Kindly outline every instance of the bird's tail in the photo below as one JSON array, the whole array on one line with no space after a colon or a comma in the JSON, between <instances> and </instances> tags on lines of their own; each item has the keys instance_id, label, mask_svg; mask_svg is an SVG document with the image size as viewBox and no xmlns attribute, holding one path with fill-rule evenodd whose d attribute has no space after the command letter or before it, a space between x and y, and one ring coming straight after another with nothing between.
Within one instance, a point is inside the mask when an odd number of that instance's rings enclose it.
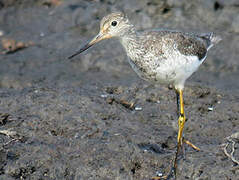
<instances>
[{"instance_id":1,"label":"bird's tail","mask_svg":"<svg viewBox=\"0 0 239 180\"><path fill-rule=\"evenodd\" d=\"M212 44L217 44L218 43L223 39L218 35L213 34L215 33L210 33L211 35L210 36L210 40Z\"/></svg>"},{"instance_id":2,"label":"bird's tail","mask_svg":"<svg viewBox=\"0 0 239 180\"><path fill-rule=\"evenodd\" d=\"M216 44L222 40L222 38L218 35L214 35L216 34L212 32L210 33L206 33L202 34L201 33L199 37L203 39L206 44L207 48L207 50L208 50Z\"/></svg>"},{"instance_id":3,"label":"bird's tail","mask_svg":"<svg viewBox=\"0 0 239 180\"><path fill-rule=\"evenodd\" d=\"M210 40L210 45L208 46L208 50L216 44L218 43L222 40L221 36L217 35L214 34L216 33L211 32L209 35L208 39Z\"/></svg>"}]
</instances>

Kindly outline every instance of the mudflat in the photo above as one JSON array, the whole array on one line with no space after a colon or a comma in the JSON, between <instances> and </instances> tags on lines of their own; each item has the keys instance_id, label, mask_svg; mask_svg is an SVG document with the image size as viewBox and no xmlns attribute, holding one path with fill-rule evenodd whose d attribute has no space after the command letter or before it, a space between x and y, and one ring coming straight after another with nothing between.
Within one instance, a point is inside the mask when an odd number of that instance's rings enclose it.
<instances>
[{"instance_id":1,"label":"mudflat","mask_svg":"<svg viewBox=\"0 0 239 180\"><path fill-rule=\"evenodd\" d=\"M120 44L113 39L102 42L71 60L66 59L99 31L99 22L102 17L114 11L124 11L138 30L163 28L180 30L188 32L214 32L220 35L223 40L209 51L207 59L195 74L187 81L184 96L187 121L184 133L184 137L202 149L198 152L185 145L185 159L180 159L178 167L178 179L238 179L239 175L239 132L238 128L239 106L239 63L238 59L239 45L239 4L236 0L220 1L194 1L186 0L144 1L84 0L80 1L74 0L61 1L55 0L40 0L36 1L24 0L2 0L0 4L0 37L1 41L0 68L0 179L55 179L110 180L114 179L123 180L133 179L142 180L149 179L158 174L166 172L176 147L177 125L175 94L170 88L160 85L153 85L140 79L131 68L127 61L126 55Z\"/></svg>"}]
</instances>

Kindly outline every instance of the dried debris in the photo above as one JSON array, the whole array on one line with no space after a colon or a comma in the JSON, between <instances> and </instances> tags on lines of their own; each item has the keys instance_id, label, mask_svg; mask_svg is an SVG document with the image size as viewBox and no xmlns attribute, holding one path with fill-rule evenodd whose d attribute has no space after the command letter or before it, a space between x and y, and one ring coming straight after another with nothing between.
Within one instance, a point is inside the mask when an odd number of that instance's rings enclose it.
<instances>
[{"instance_id":1,"label":"dried debris","mask_svg":"<svg viewBox=\"0 0 239 180\"><path fill-rule=\"evenodd\" d=\"M7 136L13 139L11 139L11 140L6 143L2 144L2 147L1 145L0 150L4 149L4 147L8 145L12 142L20 140L17 138L15 138L17 134L16 131L8 130L0 130L0 134L6 135Z\"/></svg>"},{"instance_id":2,"label":"dried debris","mask_svg":"<svg viewBox=\"0 0 239 180\"><path fill-rule=\"evenodd\" d=\"M11 129L8 129L4 130L0 130L0 134L2 134L12 139L7 142L3 144L2 145L0 148L0 150L3 149L8 145L13 142L18 142L16 141L25 142L26 140L26 138L15 131Z\"/></svg>"},{"instance_id":3,"label":"dried debris","mask_svg":"<svg viewBox=\"0 0 239 180\"><path fill-rule=\"evenodd\" d=\"M16 137L17 133L16 131L13 131L9 129L10 130L0 130L0 134L3 134L9 137L14 138Z\"/></svg>"},{"instance_id":4,"label":"dried debris","mask_svg":"<svg viewBox=\"0 0 239 180\"><path fill-rule=\"evenodd\" d=\"M130 102L126 100L122 99L118 99L114 97L110 97L106 99L107 103L109 104L113 104L113 102L114 102L123 106L128 109L133 110L134 110L135 103L134 102Z\"/></svg>"},{"instance_id":5,"label":"dried debris","mask_svg":"<svg viewBox=\"0 0 239 180\"><path fill-rule=\"evenodd\" d=\"M13 53L17 51L34 45L34 43L30 41L26 43L19 41L18 43L16 40L9 38L3 38L1 41L2 48L5 49L0 53L2 54L6 54Z\"/></svg>"},{"instance_id":6,"label":"dried debris","mask_svg":"<svg viewBox=\"0 0 239 180\"><path fill-rule=\"evenodd\" d=\"M42 4L49 7L54 6L58 6L62 4L63 3L62 0L45 0Z\"/></svg>"},{"instance_id":7,"label":"dried debris","mask_svg":"<svg viewBox=\"0 0 239 180\"><path fill-rule=\"evenodd\" d=\"M105 91L109 94L117 94L115 95L122 94L124 92L123 87L119 86L115 86L117 87L106 87Z\"/></svg>"},{"instance_id":8,"label":"dried debris","mask_svg":"<svg viewBox=\"0 0 239 180\"><path fill-rule=\"evenodd\" d=\"M7 122L10 116L10 114L5 113L7 114L0 113L0 125L5 125Z\"/></svg>"},{"instance_id":9,"label":"dried debris","mask_svg":"<svg viewBox=\"0 0 239 180\"><path fill-rule=\"evenodd\" d=\"M236 141L239 141L239 132L233 134L232 135L227 137L226 140L227 138L227 142L224 144L222 144L224 154L229 158L235 163L238 165L239 165L239 158L238 160L234 157L235 147ZM231 150L230 153L227 149L230 144L231 144Z\"/></svg>"}]
</instances>

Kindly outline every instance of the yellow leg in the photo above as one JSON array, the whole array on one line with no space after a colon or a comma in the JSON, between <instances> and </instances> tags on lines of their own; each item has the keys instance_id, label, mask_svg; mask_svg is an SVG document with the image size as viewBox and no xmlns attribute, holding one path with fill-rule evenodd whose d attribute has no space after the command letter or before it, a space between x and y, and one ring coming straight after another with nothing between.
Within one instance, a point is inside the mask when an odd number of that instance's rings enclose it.
<instances>
[{"instance_id":1,"label":"yellow leg","mask_svg":"<svg viewBox=\"0 0 239 180\"><path fill-rule=\"evenodd\" d=\"M177 163L179 152L182 146L183 142L183 130L186 118L185 115L184 109L183 92L182 90L176 90L177 97L178 113L179 118L178 119L178 125L179 129L178 130L177 143L177 147L175 156L173 162L173 169L175 177L176 179ZM179 99L179 103L178 101Z\"/></svg>"},{"instance_id":2,"label":"yellow leg","mask_svg":"<svg viewBox=\"0 0 239 180\"><path fill-rule=\"evenodd\" d=\"M183 90L176 90L177 99L177 103L178 119L178 127L179 125L177 140L177 147L175 155L173 159L173 165L172 165L168 174L168 175L163 176L159 177L154 177L151 179L156 180L169 179L172 175L173 173L176 179L177 163L179 152L184 142L190 146L194 149L199 151L200 149L194 145L190 142L184 139L183 136L183 131L186 119L184 109L183 92Z\"/></svg>"},{"instance_id":3,"label":"yellow leg","mask_svg":"<svg viewBox=\"0 0 239 180\"><path fill-rule=\"evenodd\" d=\"M189 141L184 139L183 136L183 131L185 123L186 118L185 116L184 107L183 94L183 90L176 90L177 98L178 99L179 99L179 103L177 102L179 107L178 108L179 113L178 124L179 128L178 131L177 144L177 148L174 160L173 159L174 163L173 167L175 176L176 178L177 163L178 155L183 143L185 143L192 147L194 149L200 151L200 149L194 145ZM179 98L178 97L179 95Z\"/></svg>"},{"instance_id":4,"label":"yellow leg","mask_svg":"<svg viewBox=\"0 0 239 180\"><path fill-rule=\"evenodd\" d=\"M176 92L178 101L179 99L179 102L177 102L178 106L178 112L179 116L178 123L179 128L178 133L177 142L179 146L182 146L183 143L185 143L192 147L194 149L200 151L200 149L194 145L189 141L184 139L183 136L183 130L186 119L184 109L183 92L182 90L177 90Z\"/></svg>"},{"instance_id":5,"label":"yellow leg","mask_svg":"<svg viewBox=\"0 0 239 180\"><path fill-rule=\"evenodd\" d=\"M186 118L185 119L184 105L183 96L183 92L184 91L180 90L179 90L178 94L179 92L180 104L180 112L178 121L178 125L179 127L177 141L178 145L180 145L181 146L183 141L182 134L183 134L183 130Z\"/></svg>"}]
</instances>

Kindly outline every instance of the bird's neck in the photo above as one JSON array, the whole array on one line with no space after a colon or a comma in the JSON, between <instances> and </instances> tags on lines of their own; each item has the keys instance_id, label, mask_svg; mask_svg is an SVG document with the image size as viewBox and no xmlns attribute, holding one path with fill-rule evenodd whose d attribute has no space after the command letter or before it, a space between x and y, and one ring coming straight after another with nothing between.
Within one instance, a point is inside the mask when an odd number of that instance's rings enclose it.
<instances>
[{"instance_id":1,"label":"bird's neck","mask_svg":"<svg viewBox=\"0 0 239 180\"><path fill-rule=\"evenodd\" d=\"M120 35L119 39L122 45L126 50L126 52L129 47L130 49L130 46L136 43L137 39L137 33L136 31L133 27L128 30L126 31L125 32L121 37Z\"/></svg>"},{"instance_id":2,"label":"bird's neck","mask_svg":"<svg viewBox=\"0 0 239 180\"><path fill-rule=\"evenodd\" d=\"M126 51L127 55L132 59L134 59L133 56L134 52L135 54L135 49L139 48L138 39L138 32L133 29L129 29L131 30L129 31L123 36L119 37L119 39L122 45Z\"/></svg>"}]
</instances>

